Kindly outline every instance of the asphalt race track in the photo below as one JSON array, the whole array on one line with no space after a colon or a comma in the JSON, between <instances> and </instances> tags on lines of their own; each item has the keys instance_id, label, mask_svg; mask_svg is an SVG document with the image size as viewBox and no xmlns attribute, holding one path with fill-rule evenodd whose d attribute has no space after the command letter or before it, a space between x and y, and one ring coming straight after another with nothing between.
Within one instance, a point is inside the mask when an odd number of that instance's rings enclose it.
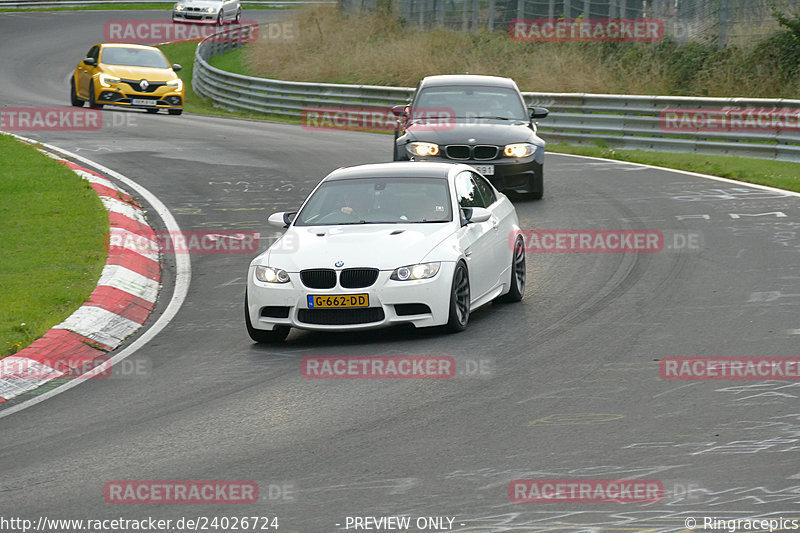
<instances>
[{"instance_id":1,"label":"asphalt race track","mask_svg":"<svg viewBox=\"0 0 800 533\"><path fill-rule=\"evenodd\" d=\"M800 199L792 195L634 165L549 154L546 165L546 195L541 202L515 201L524 229L652 229L664 232L665 246L659 253L528 254L528 292L522 304L494 304L473 313L466 332L452 336L435 330L392 329L359 334L324 334L293 331L280 350L252 344L243 325L244 276L252 254L191 255L192 277L187 299L172 322L128 360L141 362L148 372L130 377L92 380L0 420L0 517L67 519L277 516L282 533L327 533L343 529L349 516L455 517L451 530L469 532L595 531L685 531L687 518L800 518L800 383L796 381L667 381L659 375L659 360L666 357L797 356L800 337ZM249 230L272 234L265 221L270 213L296 207L323 175L340 166L391 159L391 137L357 132L307 131L300 126L184 114L180 117L104 109L104 129L93 132L20 132L100 163L142 184L168 207L183 230ZM7 106L68 107L68 76L90 45L103 40L102 26L107 19L167 17L165 12L0 13L0 105ZM300 358L313 355L451 355L456 361L459 375L445 380L312 380L301 377ZM260 484L260 501L244 505L117 505L104 501L104 484L117 480L251 480ZM508 484L515 479L658 479L666 492L658 503L512 503ZM280 12L245 10L245 18L267 20ZM167 263L162 301L171 295L171 266ZM56 258L65 251L42 250Z\"/></svg>"}]
</instances>

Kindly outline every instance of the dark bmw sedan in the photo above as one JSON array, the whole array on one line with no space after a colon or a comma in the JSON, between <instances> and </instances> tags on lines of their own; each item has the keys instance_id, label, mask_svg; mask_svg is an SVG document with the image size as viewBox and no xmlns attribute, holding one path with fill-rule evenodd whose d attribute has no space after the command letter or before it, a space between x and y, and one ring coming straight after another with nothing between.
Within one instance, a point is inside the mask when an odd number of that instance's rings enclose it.
<instances>
[{"instance_id":1,"label":"dark bmw sedan","mask_svg":"<svg viewBox=\"0 0 800 533\"><path fill-rule=\"evenodd\" d=\"M536 200L543 196L543 170L545 143L537 134L535 119L547 117L548 110L540 107L526 108L524 100L514 81L508 78L472 75L438 75L424 78L419 84L409 105L396 107L392 110L399 118L399 127L395 135L395 160L458 162L470 165L484 175L500 190L520 193Z\"/></svg>"}]
</instances>

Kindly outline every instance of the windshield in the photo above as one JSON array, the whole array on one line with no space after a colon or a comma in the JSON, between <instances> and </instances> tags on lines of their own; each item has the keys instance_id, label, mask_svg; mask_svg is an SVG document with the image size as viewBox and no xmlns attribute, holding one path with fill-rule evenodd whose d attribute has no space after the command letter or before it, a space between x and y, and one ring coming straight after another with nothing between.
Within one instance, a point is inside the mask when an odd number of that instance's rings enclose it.
<instances>
[{"instance_id":1,"label":"windshield","mask_svg":"<svg viewBox=\"0 0 800 533\"><path fill-rule=\"evenodd\" d=\"M416 97L413 105L413 109L449 109L455 118L495 118L528 121L525 107L517 91L503 87L455 85L453 86L435 86L422 89Z\"/></svg>"},{"instance_id":2,"label":"windshield","mask_svg":"<svg viewBox=\"0 0 800 533\"><path fill-rule=\"evenodd\" d=\"M390 178L364 178L329 181L321 185L312 195L295 219L295 226L355 224L391 224L445 222L452 220L448 183L446 179L438 178L422 178L392 177Z\"/></svg>"},{"instance_id":3,"label":"windshield","mask_svg":"<svg viewBox=\"0 0 800 533\"><path fill-rule=\"evenodd\" d=\"M151 67L156 68L169 68L170 66L164 57L159 51L153 50L133 48L115 47L104 47L102 53L101 62L110 65Z\"/></svg>"}]
</instances>

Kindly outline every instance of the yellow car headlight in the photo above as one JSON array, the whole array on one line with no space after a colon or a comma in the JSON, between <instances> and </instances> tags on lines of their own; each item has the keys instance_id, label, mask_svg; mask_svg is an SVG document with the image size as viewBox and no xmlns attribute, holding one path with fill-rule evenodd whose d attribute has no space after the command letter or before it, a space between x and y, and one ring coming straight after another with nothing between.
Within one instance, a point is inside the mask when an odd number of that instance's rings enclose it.
<instances>
[{"instance_id":1,"label":"yellow car headlight","mask_svg":"<svg viewBox=\"0 0 800 533\"><path fill-rule=\"evenodd\" d=\"M183 83L181 79L177 79L175 80L171 80L166 82L166 85L172 88L176 91L181 91L183 88Z\"/></svg>"},{"instance_id":2,"label":"yellow car headlight","mask_svg":"<svg viewBox=\"0 0 800 533\"><path fill-rule=\"evenodd\" d=\"M407 150L412 154L416 156L424 157L431 156L435 156L439 154L439 147L437 144L424 142L412 142L407 145Z\"/></svg>"},{"instance_id":3,"label":"yellow car headlight","mask_svg":"<svg viewBox=\"0 0 800 533\"><path fill-rule=\"evenodd\" d=\"M99 77L100 84L105 87L110 87L114 84L120 83L120 78L101 73Z\"/></svg>"},{"instance_id":4,"label":"yellow car headlight","mask_svg":"<svg viewBox=\"0 0 800 533\"><path fill-rule=\"evenodd\" d=\"M528 143L518 143L506 145L503 152L505 156L510 157L520 158L529 156L534 153L536 148L534 144Z\"/></svg>"}]
</instances>

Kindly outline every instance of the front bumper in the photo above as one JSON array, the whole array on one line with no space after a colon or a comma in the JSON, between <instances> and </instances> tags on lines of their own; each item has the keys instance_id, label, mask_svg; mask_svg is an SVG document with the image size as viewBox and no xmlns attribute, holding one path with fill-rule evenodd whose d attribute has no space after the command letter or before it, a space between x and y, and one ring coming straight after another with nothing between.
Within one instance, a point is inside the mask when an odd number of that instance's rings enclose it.
<instances>
[{"instance_id":1,"label":"front bumper","mask_svg":"<svg viewBox=\"0 0 800 533\"><path fill-rule=\"evenodd\" d=\"M173 22L185 22L196 23L215 24L218 19L218 12L212 13L188 11L174 11L173 9L172 18Z\"/></svg>"},{"instance_id":2,"label":"front bumper","mask_svg":"<svg viewBox=\"0 0 800 533\"><path fill-rule=\"evenodd\" d=\"M151 108L164 109L182 109L184 101L184 92L165 85L157 88L150 92L146 92L137 90L127 83L122 82L105 86L97 82L95 86L96 101L100 104L145 109ZM140 102L134 103L135 99ZM141 102L148 102L147 105Z\"/></svg>"},{"instance_id":3,"label":"front bumper","mask_svg":"<svg viewBox=\"0 0 800 533\"><path fill-rule=\"evenodd\" d=\"M494 169L494 174L484 175L497 189L506 192L510 191L521 194L538 193L543 191L543 148L539 157L538 152L526 158L511 158L505 157L488 160L462 159L451 159L439 156L433 157L415 157L413 161L440 162L464 164L476 167L492 165ZM404 146L402 152L406 152L406 161L408 156Z\"/></svg>"},{"instance_id":4,"label":"front bumper","mask_svg":"<svg viewBox=\"0 0 800 533\"><path fill-rule=\"evenodd\" d=\"M332 289L314 289L303 286L299 273L289 273L290 282L283 284L261 282L255 279L253 266L248 270L248 312L252 326L256 329L271 330L278 326L287 326L305 330L332 331L372 329L398 324L409 323L417 327L425 327L442 325L448 322L450 295L455 263L442 262L440 270L432 279L411 281L396 281L389 279L392 271L381 271L375 283L365 288L351 289L343 288L338 284ZM341 309L311 309L308 304L308 295L350 295L368 294L370 307Z\"/></svg>"}]
</instances>

